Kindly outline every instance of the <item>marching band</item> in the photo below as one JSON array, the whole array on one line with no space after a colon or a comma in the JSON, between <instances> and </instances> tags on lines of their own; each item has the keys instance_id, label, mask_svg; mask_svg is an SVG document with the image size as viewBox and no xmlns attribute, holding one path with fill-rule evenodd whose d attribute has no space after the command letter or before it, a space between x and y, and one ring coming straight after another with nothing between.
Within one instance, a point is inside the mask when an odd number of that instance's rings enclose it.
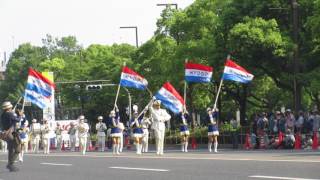
<instances>
[{"instance_id":1,"label":"marching band","mask_svg":"<svg viewBox=\"0 0 320 180\"><path fill-rule=\"evenodd\" d=\"M106 147L107 136L109 129L112 142L112 151L114 155L118 155L122 152L123 144L124 131L128 132L136 147L136 154L148 153L148 144L150 135L155 136L156 155L163 155L164 151L164 142L166 126L165 123L170 121L171 116L166 110L161 108L161 101L154 98L139 114L138 110L138 106L134 105L133 110L133 116L127 125L128 130L121 121L119 110L117 106L109 113L109 117L105 119L102 115L97 117L98 122L95 125L97 141L95 145L99 151L104 152ZM87 146L88 139L88 137L90 142L89 126L85 121L85 115L80 115L77 121L73 121L67 126L62 127L58 120L53 129L45 118L42 124L38 123L36 119L32 120L30 126L27 120L22 120L17 126L20 130L21 146L22 150L19 156L19 161L23 162L23 154L28 151L29 146L32 153L39 153L39 147L43 147L43 154L50 154L50 144L54 143L57 151L65 150L65 146L67 146L71 152L77 151L76 147L79 147L79 151L84 155L86 154ZM208 134L208 151L212 153L212 145L214 145L213 152L217 152L218 143L217 138L219 136L219 132L217 123L218 113L218 109L207 108ZM178 116L181 141L181 152L188 152L188 145L190 133L188 126L189 126L189 114L185 108ZM68 134L68 141L62 136ZM56 136L49 135L52 130ZM148 131L154 132L152 134ZM51 140L55 137L54 141Z\"/></svg>"}]
</instances>

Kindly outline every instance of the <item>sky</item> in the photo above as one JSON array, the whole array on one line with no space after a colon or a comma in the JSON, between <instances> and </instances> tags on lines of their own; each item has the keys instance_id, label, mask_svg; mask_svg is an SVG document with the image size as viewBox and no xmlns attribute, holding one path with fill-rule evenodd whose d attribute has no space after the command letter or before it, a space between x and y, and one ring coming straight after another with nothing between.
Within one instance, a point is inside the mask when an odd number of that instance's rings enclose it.
<instances>
[{"instance_id":1,"label":"sky","mask_svg":"<svg viewBox=\"0 0 320 180\"><path fill-rule=\"evenodd\" d=\"M156 27L156 21L160 16L161 12L165 7L156 5L162 3L177 3L179 8L183 9L192 4L195 0L99 0L0 0L0 52L6 51L8 54L18 47L20 44L29 42L33 45L42 46L41 39L46 38L46 33L59 38L71 35L76 37L79 44L85 47L91 44L106 44L111 45L114 43L128 43L135 46L135 29L120 29L121 26L137 26L138 30L139 46L152 37Z\"/></svg>"}]
</instances>

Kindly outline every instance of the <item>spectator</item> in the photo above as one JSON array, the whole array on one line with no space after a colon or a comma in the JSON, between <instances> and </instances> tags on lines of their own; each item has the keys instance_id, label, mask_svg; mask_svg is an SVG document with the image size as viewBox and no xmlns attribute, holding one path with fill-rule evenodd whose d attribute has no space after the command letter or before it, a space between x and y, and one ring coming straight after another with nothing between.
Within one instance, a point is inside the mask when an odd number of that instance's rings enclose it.
<instances>
[{"instance_id":1,"label":"spectator","mask_svg":"<svg viewBox=\"0 0 320 180\"><path fill-rule=\"evenodd\" d=\"M303 111L299 111L299 116L297 120L295 122L296 131L297 133L301 133L303 127L304 119L304 115Z\"/></svg>"},{"instance_id":2,"label":"spectator","mask_svg":"<svg viewBox=\"0 0 320 180\"><path fill-rule=\"evenodd\" d=\"M319 130L320 116L318 110L315 110L314 113L315 115L313 121L313 132L319 132Z\"/></svg>"},{"instance_id":3,"label":"spectator","mask_svg":"<svg viewBox=\"0 0 320 180\"><path fill-rule=\"evenodd\" d=\"M288 128L284 141L284 147L287 149L293 149L295 142L295 138L292 131L289 129Z\"/></svg>"},{"instance_id":4,"label":"spectator","mask_svg":"<svg viewBox=\"0 0 320 180\"><path fill-rule=\"evenodd\" d=\"M238 128L237 130L238 126L238 123L233 117L230 121L230 126L231 124L232 128L231 134L232 132L232 137L233 149L237 149L238 147Z\"/></svg>"},{"instance_id":5,"label":"spectator","mask_svg":"<svg viewBox=\"0 0 320 180\"><path fill-rule=\"evenodd\" d=\"M313 123L315 116L314 117L314 112L312 112L314 111L310 112L308 117L305 119L305 123L304 124L305 130L307 134L312 133L313 129Z\"/></svg>"},{"instance_id":6,"label":"spectator","mask_svg":"<svg viewBox=\"0 0 320 180\"><path fill-rule=\"evenodd\" d=\"M286 120L286 130L290 129L291 132L295 131L294 130L294 125L295 119L293 114L290 109L287 109L286 112L286 118L285 116Z\"/></svg>"}]
</instances>

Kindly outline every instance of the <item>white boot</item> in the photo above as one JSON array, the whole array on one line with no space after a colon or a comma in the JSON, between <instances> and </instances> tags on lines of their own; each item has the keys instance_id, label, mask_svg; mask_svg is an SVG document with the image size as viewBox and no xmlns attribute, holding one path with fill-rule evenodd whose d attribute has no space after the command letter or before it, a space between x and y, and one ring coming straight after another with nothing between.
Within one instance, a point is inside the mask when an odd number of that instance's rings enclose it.
<instances>
[{"instance_id":1,"label":"white boot","mask_svg":"<svg viewBox=\"0 0 320 180\"><path fill-rule=\"evenodd\" d=\"M120 144L117 144L116 147L116 154L119 155L120 153Z\"/></svg>"},{"instance_id":2,"label":"white boot","mask_svg":"<svg viewBox=\"0 0 320 180\"><path fill-rule=\"evenodd\" d=\"M137 144L137 154L141 154L139 155L143 154L141 153L142 149L142 145L141 144Z\"/></svg>"},{"instance_id":3,"label":"white boot","mask_svg":"<svg viewBox=\"0 0 320 180\"><path fill-rule=\"evenodd\" d=\"M212 146L212 142L209 142L208 145L208 151L211 152L212 152L211 148Z\"/></svg>"},{"instance_id":4,"label":"white boot","mask_svg":"<svg viewBox=\"0 0 320 180\"><path fill-rule=\"evenodd\" d=\"M185 144L184 150L185 148L185 152L188 152L188 142L185 142L184 146Z\"/></svg>"},{"instance_id":5,"label":"white boot","mask_svg":"<svg viewBox=\"0 0 320 180\"><path fill-rule=\"evenodd\" d=\"M181 151L184 152L185 152L185 143L183 141L181 144Z\"/></svg>"},{"instance_id":6,"label":"white boot","mask_svg":"<svg viewBox=\"0 0 320 180\"><path fill-rule=\"evenodd\" d=\"M21 154L24 152L19 153L19 161L22 162L23 162L23 155Z\"/></svg>"},{"instance_id":7,"label":"white boot","mask_svg":"<svg viewBox=\"0 0 320 180\"><path fill-rule=\"evenodd\" d=\"M217 153L218 151L217 152L218 142L214 142L214 152Z\"/></svg>"},{"instance_id":8,"label":"white boot","mask_svg":"<svg viewBox=\"0 0 320 180\"><path fill-rule=\"evenodd\" d=\"M116 154L116 144L112 144L113 155L114 154Z\"/></svg>"}]
</instances>

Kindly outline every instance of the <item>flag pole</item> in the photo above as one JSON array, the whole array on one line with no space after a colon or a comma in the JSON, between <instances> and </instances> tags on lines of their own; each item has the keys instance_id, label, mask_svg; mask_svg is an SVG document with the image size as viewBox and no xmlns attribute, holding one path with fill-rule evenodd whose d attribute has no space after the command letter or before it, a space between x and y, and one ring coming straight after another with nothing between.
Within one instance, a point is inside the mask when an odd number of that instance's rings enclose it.
<instances>
[{"instance_id":1,"label":"flag pole","mask_svg":"<svg viewBox=\"0 0 320 180\"><path fill-rule=\"evenodd\" d=\"M115 109L117 102L120 89L121 85L120 87L120 82L119 82L116 96L113 110ZM126 66L126 62L124 62L123 65L123 67ZM121 73L122 75L122 72ZM121 80L121 77L120 78Z\"/></svg>"},{"instance_id":2,"label":"flag pole","mask_svg":"<svg viewBox=\"0 0 320 180\"><path fill-rule=\"evenodd\" d=\"M18 100L13 109L14 112L17 106L20 102L22 98L22 96L20 96Z\"/></svg>"},{"instance_id":3,"label":"flag pole","mask_svg":"<svg viewBox=\"0 0 320 180\"><path fill-rule=\"evenodd\" d=\"M186 110L186 95L187 87L187 83L185 79L184 81L184 96L185 108ZM185 62L185 64L189 61L186 59Z\"/></svg>"},{"instance_id":4,"label":"flag pole","mask_svg":"<svg viewBox=\"0 0 320 180\"><path fill-rule=\"evenodd\" d=\"M215 101L214 106L213 108L216 109L217 105L218 98L220 93L223 82L223 75L222 75L219 86ZM228 55L227 58L227 60L230 59L230 55Z\"/></svg>"}]
</instances>

